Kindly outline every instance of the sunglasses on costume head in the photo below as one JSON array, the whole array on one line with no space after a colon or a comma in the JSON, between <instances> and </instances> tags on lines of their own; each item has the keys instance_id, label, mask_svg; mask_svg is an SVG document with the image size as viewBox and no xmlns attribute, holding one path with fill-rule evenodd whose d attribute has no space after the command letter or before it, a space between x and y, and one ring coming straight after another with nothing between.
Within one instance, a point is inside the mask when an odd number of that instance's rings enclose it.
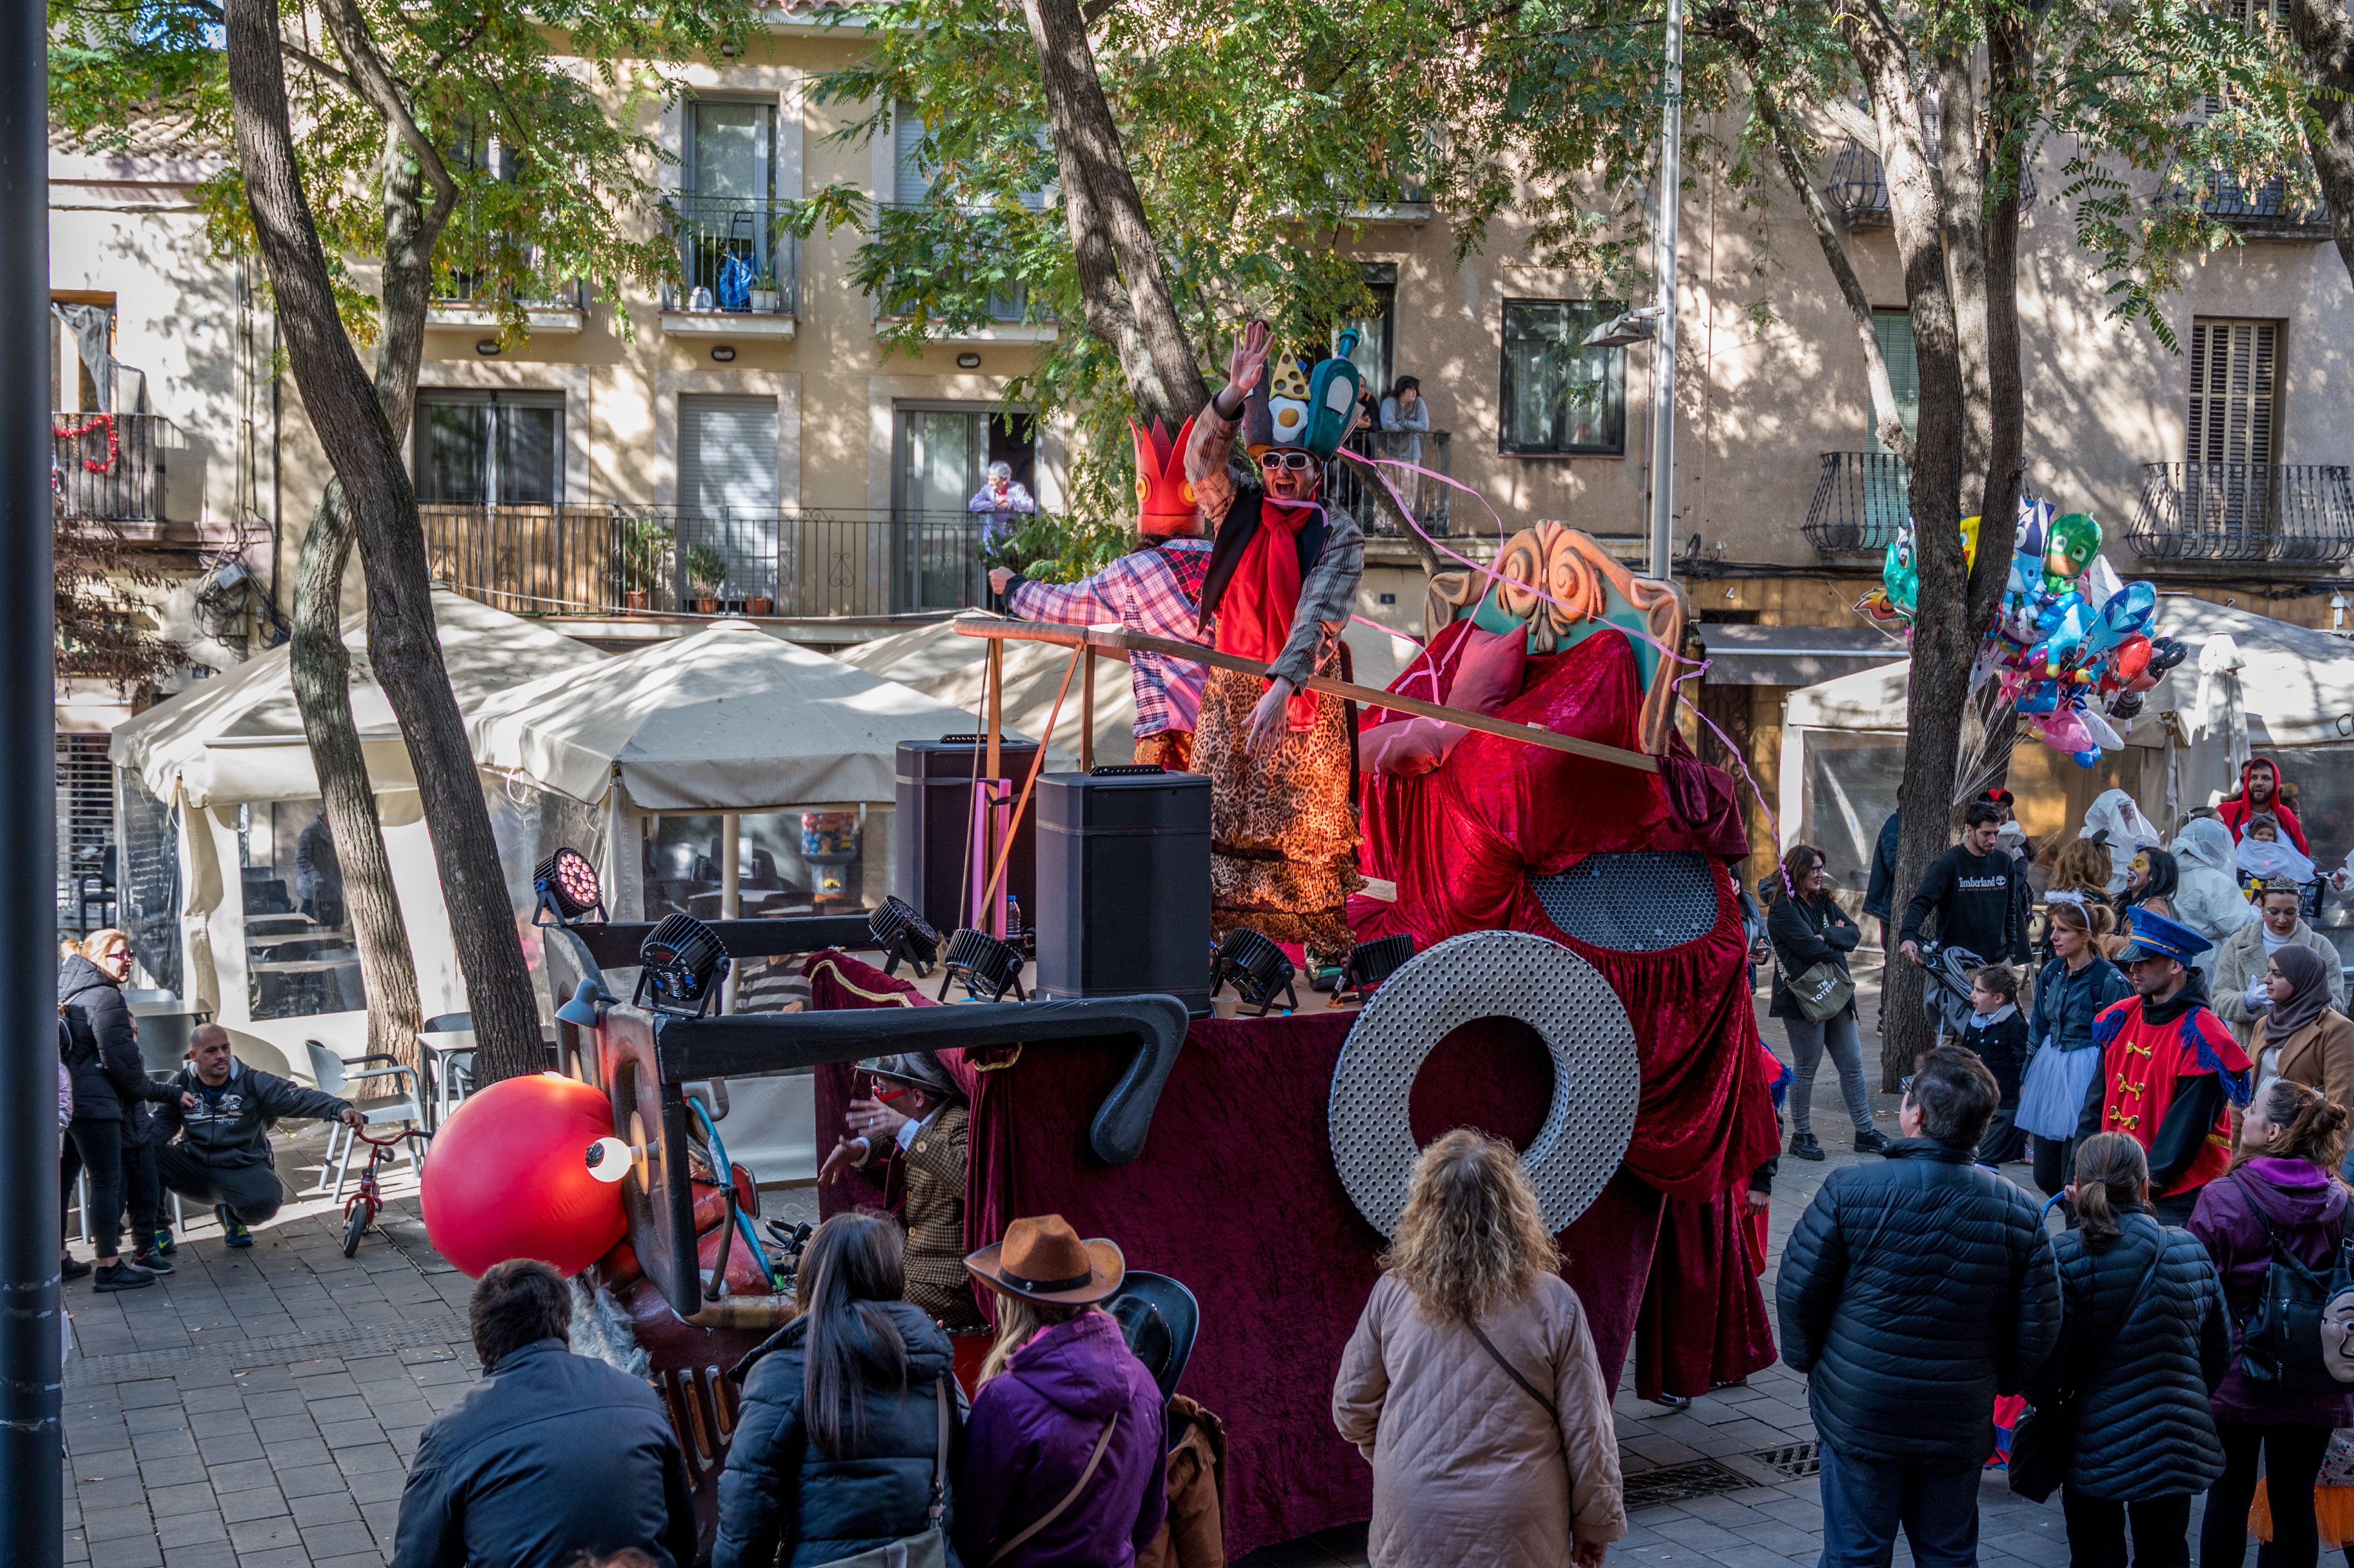
<instances>
[{"instance_id":1,"label":"sunglasses on costume head","mask_svg":"<svg viewBox=\"0 0 2354 1568\"><path fill-rule=\"evenodd\" d=\"M1277 450L1261 454L1257 461L1264 469L1306 471L1313 466L1314 461L1309 453L1297 450Z\"/></svg>"}]
</instances>

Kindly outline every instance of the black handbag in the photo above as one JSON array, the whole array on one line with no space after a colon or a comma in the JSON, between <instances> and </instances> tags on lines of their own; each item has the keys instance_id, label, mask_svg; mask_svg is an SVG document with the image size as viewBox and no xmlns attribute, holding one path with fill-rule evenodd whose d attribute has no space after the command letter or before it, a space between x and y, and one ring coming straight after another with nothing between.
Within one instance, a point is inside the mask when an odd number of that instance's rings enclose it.
<instances>
[{"instance_id":1,"label":"black handbag","mask_svg":"<svg viewBox=\"0 0 2354 1568\"><path fill-rule=\"evenodd\" d=\"M2260 1387L2298 1389L2327 1385L2331 1374L2324 1360L2323 1320L2328 1301L2341 1290L2354 1289L2353 1239L2342 1225L2329 1272L2308 1266L2284 1247L2272 1221L2246 1183L2241 1183L2243 1195L2265 1233L2271 1255L2262 1295L2254 1311L2241 1328L2241 1372L2248 1383Z\"/></svg>"},{"instance_id":2,"label":"black handbag","mask_svg":"<svg viewBox=\"0 0 2354 1568\"><path fill-rule=\"evenodd\" d=\"M2081 1388L2070 1388L2046 1404L2024 1412L2015 1426L2007 1467L2012 1493L2041 1504L2064 1482L2075 1453ZM2102 1337L2097 1347L2082 1361L2087 1380L2097 1372L2117 1336L2137 1308L2158 1273L2167 1246L2161 1232L2150 1263L2127 1305Z\"/></svg>"}]
</instances>

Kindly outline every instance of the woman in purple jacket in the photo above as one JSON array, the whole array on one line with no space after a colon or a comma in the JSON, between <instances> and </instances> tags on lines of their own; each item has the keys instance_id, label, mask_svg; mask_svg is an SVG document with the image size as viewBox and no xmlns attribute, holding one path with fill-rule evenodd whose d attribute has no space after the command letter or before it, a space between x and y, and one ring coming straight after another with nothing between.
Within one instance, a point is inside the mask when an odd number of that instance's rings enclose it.
<instances>
[{"instance_id":1,"label":"woman in purple jacket","mask_svg":"<svg viewBox=\"0 0 2354 1568\"><path fill-rule=\"evenodd\" d=\"M2262 1456L2274 1531L2268 1560L2271 1568L2315 1568L2319 1552L2312 1489L2334 1428L2354 1425L2354 1388L2339 1384L2267 1386L2248 1381L2240 1356L2240 1337L2258 1304L2272 1259L2271 1236L2303 1263L2327 1273L2346 1225L2347 1192L2333 1179L2346 1143L2347 1112L2307 1086L2277 1078L2252 1100L2242 1119L2236 1160L2231 1173L2203 1188L2188 1228L2203 1243L2221 1277L2233 1329L2233 1361L2211 1402L2225 1455L2226 1471L2209 1491L2200 1541L2200 1568L2226 1568L2243 1561L2248 1514Z\"/></svg>"},{"instance_id":2,"label":"woman in purple jacket","mask_svg":"<svg viewBox=\"0 0 2354 1568\"><path fill-rule=\"evenodd\" d=\"M1117 1321L1099 1307L1119 1290L1126 1270L1121 1250L1108 1239L1082 1240L1059 1214L1013 1220L1002 1244L970 1255L968 1270L994 1291L998 1336L971 1408L953 1531L959 1553L969 1568L1043 1568L1051 1564L1128 1568L1161 1528L1166 1510L1162 1395L1151 1374L1128 1349Z\"/></svg>"}]
</instances>

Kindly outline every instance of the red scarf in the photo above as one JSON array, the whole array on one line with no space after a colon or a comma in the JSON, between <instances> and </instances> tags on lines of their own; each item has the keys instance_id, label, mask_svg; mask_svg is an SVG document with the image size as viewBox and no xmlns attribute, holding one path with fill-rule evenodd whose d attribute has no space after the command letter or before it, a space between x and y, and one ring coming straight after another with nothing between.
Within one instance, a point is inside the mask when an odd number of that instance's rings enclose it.
<instances>
[{"instance_id":1,"label":"red scarf","mask_svg":"<svg viewBox=\"0 0 2354 1568\"><path fill-rule=\"evenodd\" d=\"M1218 605L1215 649L1262 663L1272 663L1287 644L1303 588L1297 538L1300 530L1319 511L1311 505L1285 505L1269 498L1262 500L1258 526L1243 550ZM1299 692L1288 704L1288 730L1304 734L1314 727L1318 697L1312 693Z\"/></svg>"}]
</instances>

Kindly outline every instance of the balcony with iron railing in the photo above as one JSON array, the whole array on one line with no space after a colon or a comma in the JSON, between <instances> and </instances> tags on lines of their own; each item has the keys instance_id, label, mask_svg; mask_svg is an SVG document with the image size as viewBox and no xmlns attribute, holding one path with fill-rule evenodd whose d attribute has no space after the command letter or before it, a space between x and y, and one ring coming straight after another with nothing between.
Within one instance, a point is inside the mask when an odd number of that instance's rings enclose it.
<instances>
[{"instance_id":1,"label":"balcony with iron railing","mask_svg":"<svg viewBox=\"0 0 2354 1568\"><path fill-rule=\"evenodd\" d=\"M2147 560L2187 563L2221 562L2292 567L2334 566L2354 559L2354 483L2349 465L2284 465L2237 461L2186 461L2143 465L2142 495L2126 535L2135 550Z\"/></svg>"},{"instance_id":2,"label":"balcony with iron railing","mask_svg":"<svg viewBox=\"0 0 2354 1568\"><path fill-rule=\"evenodd\" d=\"M1882 550L1910 520L1910 468L1893 453L1882 451L1841 451L1821 453L1818 482L1801 531L1818 552L1830 556Z\"/></svg>"},{"instance_id":3,"label":"balcony with iron railing","mask_svg":"<svg viewBox=\"0 0 2354 1568\"><path fill-rule=\"evenodd\" d=\"M1389 432L1367 429L1354 432L1345 441L1346 450L1378 464L1378 479L1355 464L1337 460L1327 466L1324 491L1326 505L1352 514L1369 537L1403 536L1408 532L1398 517L1400 508L1410 513L1424 534L1441 537L1450 533L1453 488L1430 475L1451 475L1451 432L1438 429L1418 432Z\"/></svg>"},{"instance_id":4,"label":"balcony with iron railing","mask_svg":"<svg viewBox=\"0 0 2354 1568\"><path fill-rule=\"evenodd\" d=\"M987 603L987 563L981 553L982 518L968 512L643 507L605 504L582 506L427 505L419 507L432 577L494 608L520 614L737 614L806 619L957 609Z\"/></svg>"},{"instance_id":5,"label":"balcony with iron railing","mask_svg":"<svg viewBox=\"0 0 2354 1568\"><path fill-rule=\"evenodd\" d=\"M510 318L509 301L520 303L528 333L542 335L573 335L583 331L586 320L586 287L578 280L534 281L524 293L498 281L503 262L535 279L542 270L543 252L536 247L522 247L503 257L495 252L514 243L504 236L492 235L469 242L462 238L445 248L428 315L428 326L441 328L497 329Z\"/></svg>"},{"instance_id":6,"label":"balcony with iron railing","mask_svg":"<svg viewBox=\"0 0 2354 1568\"><path fill-rule=\"evenodd\" d=\"M670 334L791 336L798 313L799 238L791 227L792 202L778 199L680 191L665 198L665 211L681 261L681 283L664 288L661 303L664 331Z\"/></svg>"},{"instance_id":7,"label":"balcony with iron railing","mask_svg":"<svg viewBox=\"0 0 2354 1568\"><path fill-rule=\"evenodd\" d=\"M2331 232L2327 207L2317 200L2308 204L2290 198L2285 180L2274 178L2248 189L2221 170L2210 171L2198 202L2201 210L2244 237L2317 241L2328 238Z\"/></svg>"},{"instance_id":8,"label":"balcony with iron railing","mask_svg":"<svg viewBox=\"0 0 2354 1568\"><path fill-rule=\"evenodd\" d=\"M1881 156L1857 140L1848 139L1835 154L1821 193L1840 226L1852 229L1890 227L1892 217L1884 168ZM2020 193L2022 203L2034 199L2036 184L2031 167L2022 172ZM1928 150L1934 164L1936 151L1933 143Z\"/></svg>"},{"instance_id":9,"label":"balcony with iron railing","mask_svg":"<svg viewBox=\"0 0 2354 1568\"><path fill-rule=\"evenodd\" d=\"M60 513L68 518L118 522L160 523L166 518L165 450L186 447L176 426L167 418L151 414L78 413L52 412L52 488Z\"/></svg>"}]
</instances>

